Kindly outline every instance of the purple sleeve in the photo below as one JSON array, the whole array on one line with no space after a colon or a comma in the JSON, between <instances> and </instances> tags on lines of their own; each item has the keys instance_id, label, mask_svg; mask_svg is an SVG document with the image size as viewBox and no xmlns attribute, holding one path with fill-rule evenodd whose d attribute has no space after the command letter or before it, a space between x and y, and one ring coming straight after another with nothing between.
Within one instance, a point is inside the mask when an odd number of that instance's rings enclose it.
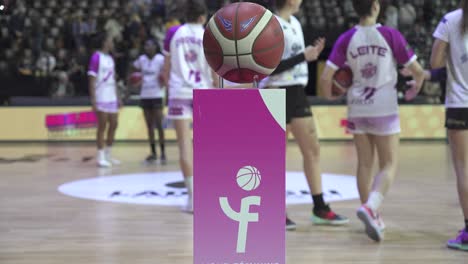
<instances>
[{"instance_id":1,"label":"purple sleeve","mask_svg":"<svg viewBox=\"0 0 468 264\"><path fill-rule=\"evenodd\" d=\"M96 77L98 73L99 67L99 57L100 59L99 53L95 52L92 56L90 60L89 66L88 69L88 75Z\"/></svg>"},{"instance_id":2,"label":"purple sleeve","mask_svg":"<svg viewBox=\"0 0 468 264\"><path fill-rule=\"evenodd\" d=\"M347 60L347 52L349 45L350 42L356 31L356 28L354 28L350 30L341 35L340 37L335 44L327 62L327 66L328 65L336 70L344 66Z\"/></svg>"},{"instance_id":3,"label":"purple sleeve","mask_svg":"<svg viewBox=\"0 0 468 264\"><path fill-rule=\"evenodd\" d=\"M164 42L164 50L163 48L164 53L169 54L170 54L170 45L173 38L175 34L180 27L180 25L178 26L174 26L169 29L166 34L166 36Z\"/></svg>"},{"instance_id":4,"label":"purple sleeve","mask_svg":"<svg viewBox=\"0 0 468 264\"><path fill-rule=\"evenodd\" d=\"M416 58L415 54L403 36L398 30L388 27L379 27L378 30L386 40L392 50L396 60L398 64L407 66L409 63L413 62Z\"/></svg>"}]
</instances>

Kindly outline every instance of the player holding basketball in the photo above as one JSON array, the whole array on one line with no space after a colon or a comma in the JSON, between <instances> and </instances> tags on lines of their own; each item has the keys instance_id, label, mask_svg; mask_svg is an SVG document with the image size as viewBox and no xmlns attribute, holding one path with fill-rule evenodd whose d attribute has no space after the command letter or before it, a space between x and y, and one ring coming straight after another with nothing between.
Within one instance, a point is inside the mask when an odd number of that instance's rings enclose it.
<instances>
[{"instance_id":1,"label":"player holding basketball","mask_svg":"<svg viewBox=\"0 0 468 264\"><path fill-rule=\"evenodd\" d=\"M192 136L190 128L190 123L192 118L193 106L193 89L203 89L217 87L217 79L208 64L205 58L203 47L204 24L206 23L207 13L206 8L200 3L193 1L187 1L185 17L187 22L183 25L173 27L168 30L164 43L165 65L166 81L168 78L169 106L169 110L168 117L174 121L180 157L180 164L188 192L189 197L187 205L183 210L187 212L193 212L192 194L193 190L193 153Z\"/></svg>"},{"instance_id":2,"label":"player holding basketball","mask_svg":"<svg viewBox=\"0 0 468 264\"><path fill-rule=\"evenodd\" d=\"M457 178L457 183L460 202L464 216L465 227L456 238L448 241L447 245L450 248L468 251L468 78L467 74L468 70L468 0L461 0L461 8L445 15L435 31L433 35L435 39L431 57L431 66L435 69L447 66L447 73L448 77L447 82L446 103L446 123L454 167Z\"/></svg>"},{"instance_id":3,"label":"player holding basketball","mask_svg":"<svg viewBox=\"0 0 468 264\"><path fill-rule=\"evenodd\" d=\"M347 94L349 129L354 136L358 159L357 182L362 204L357 213L359 218L364 222L368 236L375 241L379 241L383 239L384 224L378 212L385 196L389 189L397 173L400 124L396 89L397 77L396 63L406 66L415 75L415 81L411 82L411 87L406 93L405 98L410 101L419 93L424 80L424 73L414 53L409 47L401 33L394 29L382 26L376 22L380 11L380 4L378 0L353 0L354 9L360 17L360 23L340 36L333 49L323 73L321 80L321 88L327 98L333 99L331 90L333 77L336 71L347 64L353 72L353 83ZM372 170L375 155L379 159L379 172L374 176Z\"/></svg>"},{"instance_id":4,"label":"player holding basketball","mask_svg":"<svg viewBox=\"0 0 468 264\"><path fill-rule=\"evenodd\" d=\"M122 105L122 101L120 100L116 86L115 64L111 54L114 48L113 39L105 33L100 33L96 38L97 50L92 56L90 60L88 72L89 80L89 90L93 109L96 113L98 119L97 136L97 146L98 150L97 161L98 166L103 167L110 167L121 163L111 157L111 151L118 123L118 115L119 109ZM107 133L107 139L104 138Z\"/></svg>"},{"instance_id":5,"label":"player holding basketball","mask_svg":"<svg viewBox=\"0 0 468 264\"><path fill-rule=\"evenodd\" d=\"M157 42L152 39L148 39L145 43L145 54L141 55L133 64L134 69L142 72L143 76L140 95L141 99L141 103L148 131L149 140L150 142L151 154L146 158L146 162L151 163L157 161L157 154L155 144L155 140L154 127L156 126L158 130L161 154L161 162L163 165L166 161L165 148L165 141L164 130L162 125L163 115L163 98L165 94L160 81L160 78L164 64L164 56L158 53L159 48Z\"/></svg>"},{"instance_id":6,"label":"player holding basketball","mask_svg":"<svg viewBox=\"0 0 468 264\"><path fill-rule=\"evenodd\" d=\"M315 125L306 96L304 89L308 82L308 67L307 62L316 60L323 49L325 44L324 38L319 40L312 46L305 46L303 31L300 23L294 14L298 12L302 2L301 0L276 0L276 7L277 10L276 15L283 29L285 45L282 61L275 71L261 85L267 88L281 88L286 90L286 121L288 125L287 130L292 132L300 148L303 158L304 170L311 193L314 204L311 221L316 224L327 225L340 225L348 223L349 219L334 213L325 202L323 198L322 183L320 167L319 154L320 148L317 136ZM287 218L285 227L289 230L293 230L296 226L294 222Z\"/></svg>"}]
</instances>

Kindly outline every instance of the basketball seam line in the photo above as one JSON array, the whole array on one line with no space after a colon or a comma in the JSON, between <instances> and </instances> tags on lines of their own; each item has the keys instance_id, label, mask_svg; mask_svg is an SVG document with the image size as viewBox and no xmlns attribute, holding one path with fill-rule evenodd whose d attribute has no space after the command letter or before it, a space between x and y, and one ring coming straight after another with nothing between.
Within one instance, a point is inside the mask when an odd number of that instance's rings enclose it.
<instances>
[{"instance_id":1,"label":"basketball seam line","mask_svg":"<svg viewBox=\"0 0 468 264\"><path fill-rule=\"evenodd\" d=\"M237 32L237 28L238 16L240 4L238 3L236 7L236 14L234 20L234 26L233 30L235 43L236 56L237 64L237 68L240 69L240 62L238 54L238 47Z\"/></svg>"},{"instance_id":2,"label":"basketball seam line","mask_svg":"<svg viewBox=\"0 0 468 264\"><path fill-rule=\"evenodd\" d=\"M265 28L257 35L253 43L253 47L254 47L258 39L262 34L270 23L274 17L273 13L269 20L266 24ZM272 47L269 48L258 53L260 53L267 52L273 49L278 47L282 43L278 43ZM254 61L256 63L260 65L265 68L270 68L265 66L258 62L253 54L252 54L252 58ZM253 51L251 52L253 53Z\"/></svg>"}]
</instances>

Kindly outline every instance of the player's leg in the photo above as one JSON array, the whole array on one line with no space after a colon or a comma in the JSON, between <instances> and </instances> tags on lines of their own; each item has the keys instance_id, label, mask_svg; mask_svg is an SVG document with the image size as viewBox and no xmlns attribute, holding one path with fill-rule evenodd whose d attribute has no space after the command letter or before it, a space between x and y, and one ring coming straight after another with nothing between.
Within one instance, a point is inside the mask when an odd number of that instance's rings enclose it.
<instances>
[{"instance_id":1,"label":"player's leg","mask_svg":"<svg viewBox=\"0 0 468 264\"><path fill-rule=\"evenodd\" d=\"M115 165L119 165L120 161L113 158L112 155L112 147L114 143L116 131L118 126L118 112L114 113L109 113L108 116L108 127L106 145L107 145L106 150L106 157L108 161Z\"/></svg>"},{"instance_id":2,"label":"player's leg","mask_svg":"<svg viewBox=\"0 0 468 264\"><path fill-rule=\"evenodd\" d=\"M383 229L379 220L378 213L384 198L393 182L396 176L398 164L399 134L395 134L391 135L381 136L373 135L372 140L375 144L378 157L379 171L374 180L371 192L365 204L359 208L357 214L366 227L366 232L371 239L378 242L383 239Z\"/></svg>"},{"instance_id":3,"label":"player's leg","mask_svg":"<svg viewBox=\"0 0 468 264\"><path fill-rule=\"evenodd\" d=\"M372 136L367 134L358 134L354 133L354 140L357 156L358 163L357 170L357 184L360 196L361 204L367 202L372 187L374 176L375 175L373 171L375 156L375 146L372 140Z\"/></svg>"},{"instance_id":4,"label":"player's leg","mask_svg":"<svg viewBox=\"0 0 468 264\"><path fill-rule=\"evenodd\" d=\"M188 212L193 212L193 153L192 132L190 126L193 113L193 106L192 100L182 99L169 99L169 113L168 118L173 120L176 132L179 154L179 162L183 175L188 194L188 199L187 204L182 210Z\"/></svg>"},{"instance_id":5,"label":"player's leg","mask_svg":"<svg viewBox=\"0 0 468 264\"><path fill-rule=\"evenodd\" d=\"M287 108L291 107L292 112L291 117L290 129L298 144L303 157L303 165L304 171L314 204L312 216L312 220L315 224L338 225L346 224L350 221L345 217L335 214L324 201L323 195L320 162L320 147L315 124L305 92L303 87L291 87L287 89L287 96L289 92L289 98L287 98Z\"/></svg>"},{"instance_id":6,"label":"player's leg","mask_svg":"<svg viewBox=\"0 0 468 264\"><path fill-rule=\"evenodd\" d=\"M193 199L192 201L193 193L193 153L192 134L190 128L190 119L179 119L174 121L179 151L179 161L180 165L184 178L185 183L187 188L189 198L187 204L183 211L192 212L193 210Z\"/></svg>"},{"instance_id":7,"label":"player's leg","mask_svg":"<svg viewBox=\"0 0 468 264\"><path fill-rule=\"evenodd\" d=\"M158 131L160 149L161 153L161 164L165 164L167 160L165 150L165 135L163 125L164 114L163 113L163 102L161 98L157 103L158 103L154 110L155 120L155 124Z\"/></svg>"},{"instance_id":8,"label":"player's leg","mask_svg":"<svg viewBox=\"0 0 468 264\"><path fill-rule=\"evenodd\" d=\"M98 151L96 160L99 167L111 167L112 164L108 161L107 160L105 154L105 135L108 122L107 123L108 118L108 114L104 112L98 111L96 113L98 123L97 126L96 139L97 137L97 147Z\"/></svg>"},{"instance_id":9,"label":"player's leg","mask_svg":"<svg viewBox=\"0 0 468 264\"><path fill-rule=\"evenodd\" d=\"M150 155L146 158L146 162L147 162L151 163L156 161L157 160L157 156L155 144L155 135L154 131L155 121L155 109L152 108L148 105L149 101L147 98L145 101L142 101L142 106L146 125L147 129L148 137L150 145L150 151L151 151Z\"/></svg>"},{"instance_id":10,"label":"player's leg","mask_svg":"<svg viewBox=\"0 0 468 264\"><path fill-rule=\"evenodd\" d=\"M460 231L459 235L455 238L448 241L447 245L451 248L468 251L468 130L461 130L449 129L448 134L454 167L457 178L457 186L460 204L464 215L465 223L464 229Z\"/></svg>"}]
</instances>

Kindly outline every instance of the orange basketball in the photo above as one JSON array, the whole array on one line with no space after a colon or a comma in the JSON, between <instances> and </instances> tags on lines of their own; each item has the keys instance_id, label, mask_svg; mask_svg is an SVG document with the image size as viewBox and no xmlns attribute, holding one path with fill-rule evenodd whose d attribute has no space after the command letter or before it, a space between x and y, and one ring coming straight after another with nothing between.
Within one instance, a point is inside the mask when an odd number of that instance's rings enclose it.
<instances>
[{"instance_id":1,"label":"orange basketball","mask_svg":"<svg viewBox=\"0 0 468 264\"><path fill-rule=\"evenodd\" d=\"M129 80L129 82L131 86L136 87L140 86L143 79L143 74L140 72L134 72L130 75Z\"/></svg>"},{"instance_id":2,"label":"orange basketball","mask_svg":"<svg viewBox=\"0 0 468 264\"><path fill-rule=\"evenodd\" d=\"M352 86L353 80L353 74L351 69L347 66L345 66L336 71L333 78L332 93L335 96L340 96L346 93L348 89Z\"/></svg>"},{"instance_id":3,"label":"orange basketball","mask_svg":"<svg viewBox=\"0 0 468 264\"><path fill-rule=\"evenodd\" d=\"M274 14L260 5L248 2L232 3L216 12L210 20L206 29L203 42L206 59L213 70L226 80L237 83L251 83L256 75L260 80L271 74L279 64L281 60L284 48L284 35L280 24Z\"/></svg>"}]
</instances>

